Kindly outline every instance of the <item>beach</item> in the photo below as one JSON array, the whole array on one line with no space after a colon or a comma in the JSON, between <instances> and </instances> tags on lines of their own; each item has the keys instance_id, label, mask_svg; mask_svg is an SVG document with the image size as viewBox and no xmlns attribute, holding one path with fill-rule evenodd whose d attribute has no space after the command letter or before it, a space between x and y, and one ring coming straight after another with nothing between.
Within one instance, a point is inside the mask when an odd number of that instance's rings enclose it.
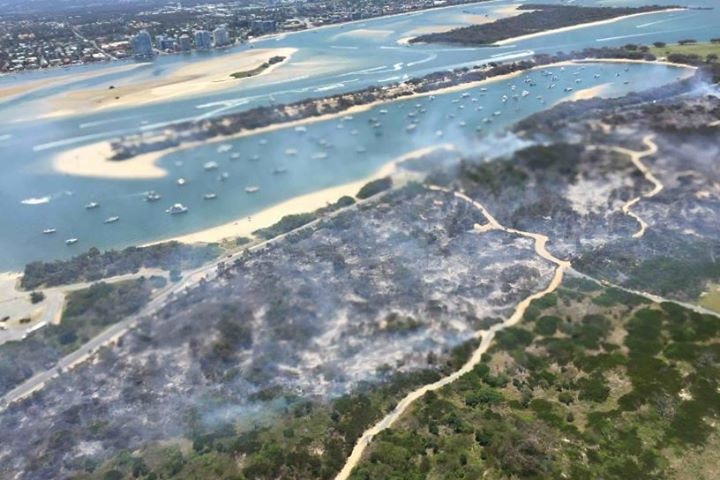
<instances>
[{"instance_id":1,"label":"beach","mask_svg":"<svg viewBox=\"0 0 720 480\"><path fill-rule=\"evenodd\" d=\"M518 36L495 42L493 45L500 46L508 45L520 41L543 36L558 33L566 32L589 27L614 23L631 18L647 15L687 10L684 8L668 8L666 9L637 13L599 21L583 23L555 29L541 31L539 32Z\"/></svg>"},{"instance_id":2,"label":"beach","mask_svg":"<svg viewBox=\"0 0 720 480\"><path fill-rule=\"evenodd\" d=\"M161 178L167 175L166 171L156 165L157 160L168 154L193 147L228 141L247 136L260 134L276 130L294 127L341 117L368 110L380 105L407 99L458 92L495 82L517 77L534 70L558 66L565 66L588 62L637 63L654 64L681 67L687 72L693 72L696 68L669 62L615 59L587 59L560 62L496 76L475 82L469 82L441 89L420 93L409 96L401 96L394 100L379 100L335 113L310 117L290 122L279 123L255 129L241 131L230 136L219 136L201 141L188 142L172 148L139 155L127 160L113 162L109 160L112 154L111 142L107 141L98 142L64 151L56 155L52 162L52 169L56 172L84 177L124 179L146 179ZM574 100L591 97L594 92L600 93L600 90L588 89L584 93L577 92Z\"/></svg>"},{"instance_id":3,"label":"beach","mask_svg":"<svg viewBox=\"0 0 720 480\"><path fill-rule=\"evenodd\" d=\"M232 54L217 56L211 59L184 64L166 76L155 80L136 82L128 85L114 84L101 88L79 90L56 96L50 99L53 113L48 114L43 118L51 118L105 110L111 108L123 108L140 106L187 96L207 94L239 85L244 79L232 78L233 73L250 71L259 67L273 57L278 56L285 57L284 61L271 65L259 73L248 78L269 74L292 57L297 48L275 48L273 49L251 49Z\"/></svg>"},{"instance_id":4,"label":"beach","mask_svg":"<svg viewBox=\"0 0 720 480\"><path fill-rule=\"evenodd\" d=\"M146 179L161 178L167 175L166 171L155 164L161 157L174 152L198 146L230 141L238 138L265 133L276 130L294 127L345 116L369 110L380 105L396 101L461 91L478 86L520 76L524 71L519 71L474 82L470 82L432 91L415 94L411 97L403 96L393 100L380 100L363 105L359 105L339 112L305 118L291 122L279 123L255 129L243 130L233 135L210 138L202 141L188 142L172 148L139 155L130 159L119 161L111 161L112 149L110 141L101 141L63 151L53 157L52 168L54 172L84 177L119 179ZM556 65L567 65L571 62L564 62Z\"/></svg>"},{"instance_id":5,"label":"beach","mask_svg":"<svg viewBox=\"0 0 720 480\"><path fill-rule=\"evenodd\" d=\"M264 209L249 216L244 216L224 224L184 235L166 238L150 243L154 244L169 241L177 241L185 243L207 243L218 242L225 239L240 237L253 237L252 232L272 225L287 215L299 214L311 212L335 202L343 196L355 196L365 184L373 180L396 174L400 163L414 158L418 158L438 150L453 151L454 147L449 144L439 144L428 147L414 150L392 160L365 178L338 186L328 188L292 198Z\"/></svg>"}]
</instances>

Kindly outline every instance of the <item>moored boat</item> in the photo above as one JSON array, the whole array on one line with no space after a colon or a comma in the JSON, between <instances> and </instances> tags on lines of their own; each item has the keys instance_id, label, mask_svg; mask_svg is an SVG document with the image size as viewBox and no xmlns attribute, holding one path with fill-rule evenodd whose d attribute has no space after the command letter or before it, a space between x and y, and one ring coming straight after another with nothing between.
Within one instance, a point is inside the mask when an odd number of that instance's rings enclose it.
<instances>
[{"instance_id":1,"label":"moored boat","mask_svg":"<svg viewBox=\"0 0 720 480\"><path fill-rule=\"evenodd\" d=\"M170 214L171 215L175 215L187 213L189 209L181 203L177 203L170 207L171 208L166 209L166 213Z\"/></svg>"}]
</instances>

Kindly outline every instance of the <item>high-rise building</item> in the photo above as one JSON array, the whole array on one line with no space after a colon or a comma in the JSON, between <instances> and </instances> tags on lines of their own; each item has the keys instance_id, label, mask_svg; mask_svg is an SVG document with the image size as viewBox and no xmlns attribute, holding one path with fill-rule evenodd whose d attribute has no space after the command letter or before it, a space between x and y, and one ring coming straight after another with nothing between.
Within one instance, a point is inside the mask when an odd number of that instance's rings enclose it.
<instances>
[{"instance_id":1,"label":"high-rise building","mask_svg":"<svg viewBox=\"0 0 720 480\"><path fill-rule=\"evenodd\" d=\"M221 25L214 30L213 33L214 44L216 47L221 46L228 45L230 42L230 38L229 33L225 25Z\"/></svg>"},{"instance_id":2,"label":"high-rise building","mask_svg":"<svg viewBox=\"0 0 720 480\"><path fill-rule=\"evenodd\" d=\"M195 44L195 48L199 50L209 50L212 46L212 36L210 32L206 30L199 30L194 32Z\"/></svg>"},{"instance_id":3,"label":"high-rise building","mask_svg":"<svg viewBox=\"0 0 720 480\"><path fill-rule=\"evenodd\" d=\"M145 30L141 30L133 37L131 43L133 52L135 57L139 58L143 58L152 57L153 55L152 39L149 33Z\"/></svg>"},{"instance_id":4,"label":"high-rise building","mask_svg":"<svg viewBox=\"0 0 720 480\"><path fill-rule=\"evenodd\" d=\"M179 50L185 52L190 51L192 47L192 44L190 36L186 34L182 34L179 38Z\"/></svg>"},{"instance_id":5,"label":"high-rise building","mask_svg":"<svg viewBox=\"0 0 720 480\"><path fill-rule=\"evenodd\" d=\"M277 28L276 22L273 20L255 20L252 22L251 29L253 34L258 35L275 32Z\"/></svg>"}]
</instances>

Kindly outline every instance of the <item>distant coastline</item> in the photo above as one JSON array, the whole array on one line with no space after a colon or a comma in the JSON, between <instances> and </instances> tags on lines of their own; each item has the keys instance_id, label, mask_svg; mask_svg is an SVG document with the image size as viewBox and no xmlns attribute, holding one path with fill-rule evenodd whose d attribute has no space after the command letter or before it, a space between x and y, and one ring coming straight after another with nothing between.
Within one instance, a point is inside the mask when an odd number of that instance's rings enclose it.
<instances>
[{"instance_id":1,"label":"distant coastline","mask_svg":"<svg viewBox=\"0 0 720 480\"><path fill-rule=\"evenodd\" d=\"M687 8L673 6L663 7L658 5L639 7L593 7L558 5L528 4L517 5L517 11L525 11L521 14L507 17L491 23L485 23L454 29L446 32L426 34L409 40L410 43L441 43L486 46L501 46L525 39L615 22L642 15L685 10Z\"/></svg>"}]
</instances>

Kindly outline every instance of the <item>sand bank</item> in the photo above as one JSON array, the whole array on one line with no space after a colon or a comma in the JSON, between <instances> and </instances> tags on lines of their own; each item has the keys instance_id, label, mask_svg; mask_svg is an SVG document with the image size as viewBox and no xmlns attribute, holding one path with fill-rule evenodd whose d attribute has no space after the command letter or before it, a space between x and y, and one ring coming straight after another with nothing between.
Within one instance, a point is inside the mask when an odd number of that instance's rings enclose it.
<instances>
[{"instance_id":1,"label":"sand bank","mask_svg":"<svg viewBox=\"0 0 720 480\"><path fill-rule=\"evenodd\" d=\"M54 157L52 163L53 170L64 174L85 177L116 179L148 179L161 178L167 176L167 171L157 166L155 161L169 151L155 152L135 157L129 160L121 161L113 161L109 160L113 153L110 142L97 142L83 146L64 151Z\"/></svg>"},{"instance_id":2,"label":"sand bank","mask_svg":"<svg viewBox=\"0 0 720 480\"><path fill-rule=\"evenodd\" d=\"M343 32L336 35L331 38L332 41L345 38L354 38L377 39L382 39L387 37L393 34L395 32L392 30L370 29L362 28L352 30Z\"/></svg>"},{"instance_id":3,"label":"sand bank","mask_svg":"<svg viewBox=\"0 0 720 480\"><path fill-rule=\"evenodd\" d=\"M193 148L198 146L230 141L247 136L255 135L341 117L369 110L380 105L411 98L406 96L388 101L383 100L357 106L335 113L302 119L290 122L274 124L265 127L249 130L244 130L229 136L220 136L202 141L188 142L176 147L144 154L122 161L111 161L112 149L110 141L97 142L61 152L53 158L52 167L55 172L86 177L121 179L146 179L161 178L167 175L167 171L157 166L156 162L164 156L178 151ZM520 71L487 79L414 95L411 97L419 97L456 92L482 85L516 77L524 72ZM564 61L563 65L571 64Z\"/></svg>"},{"instance_id":4,"label":"sand bank","mask_svg":"<svg viewBox=\"0 0 720 480\"><path fill-rule=\"evenodd\" d=\"M602 96L612 84L610 83L605 83L600 85L576 91L572 94L569 98L560 100L560 102L571 101L584 100Z\"/></svg>"},{"instance_id":5,"label":"sand bank","mask_svg":"<svg viewBox=\"0 0 720 480\"><path fill-rule=\"evenodd\" d=\"M575 25L523 35L518 36L495 42L493 45L498 45L500 46L510 44L515 42L552 34L565 32L595 26L614 23L631 18L636 17L653 14L687 10L684 8L666 8L668 9L657 10L649 12L642 12L609 19L592 22L583 23Z\"/></svg>"},{"instance_id":6,"label":"sand bank","mask_svg":"<svg viewBox=\"0 0 720 480\"><path fill-rule=\"evenodd\" d=\"M272 225L287 215L311 212L336 201L343 196L354 196L364 184L372 180L392 175L396 172L399 164L409 159L418 158L438 150L452 151L454 147L449 144L440 144L416 150L403 155L392 160L364 179L329 188L292 198L247 216L239 218L225 224L184 235L164 239L152 243L159 243L172 240L185 243L212 242L218 242L225 239L239 237L252 237L252 232Z\"/></svg>"},{"instance_id":7,"label":"sand bank","mask_svg":"<svg viewBox=\"0 0 720 480\"><path fill-rule=\"evenodd\" d=\"M239 138L331 119L369 110L377 106L407 99L458 92L484 85L517 77L537 69L543 69L586 62L591 63L606 61L625 63L643 63L665 65L685 68L688 73L694 71L695 67L665 62L634 60L607 60L584 59L577 61L567 61L535 67L528 70L522 70L477 81L460 84L454 86L407 96L402 96L392 100L380 100L335 113L302 119L290 122L275 124L253 130L244 130L229 136L220 136L199 142L189 142L173 148L141 155L128 160L117 162L109 161L112 150L109 141L103 141L65 151L57 155L53 161L53 169L57 172L81 176L104 178L156 178L164 176L168 173L155 165L158 159L170 153L198 146L230 141Z\"/></svg>"},{"instance_id":8,"label":"sand bank","mask_svg":"<svg viewBox=\"0 0 720 480\"><path fill-rule=\"evenodd\" d=\"M29 93L42 88L58 86L82 80L86 80L105 75L133 70L147 65L147 63L125 63L125 64L108 67L100 69L72 75L59 75L27 82L22 82L5 87L0 86L0 100L8 100L19 95ZM17 79L23 79L20 75Z\"/></svg>"},{"instance_id":9,"label":"sand bank","mask_svg":"<svg viewBox=\"0 0 720 480\"><path fill-rule=\"evenodd\" d=\"M278 48L274 49L252 49L232 54L216 56L208 60L192 62L181 66L162 78L124 85L120 82L101 88L72 91L52 98L53 112L44 117L66 116L80 113L85 114L110 108L125 108L165 101L179 97L206 94L236 86L244 80L231 77L233 73L253 70L269 60L272 56L283 56L287 61L298 50L294 48ZM268 74L285 62L278 62L251 78Z\"/></svg>"}]
</instances>

